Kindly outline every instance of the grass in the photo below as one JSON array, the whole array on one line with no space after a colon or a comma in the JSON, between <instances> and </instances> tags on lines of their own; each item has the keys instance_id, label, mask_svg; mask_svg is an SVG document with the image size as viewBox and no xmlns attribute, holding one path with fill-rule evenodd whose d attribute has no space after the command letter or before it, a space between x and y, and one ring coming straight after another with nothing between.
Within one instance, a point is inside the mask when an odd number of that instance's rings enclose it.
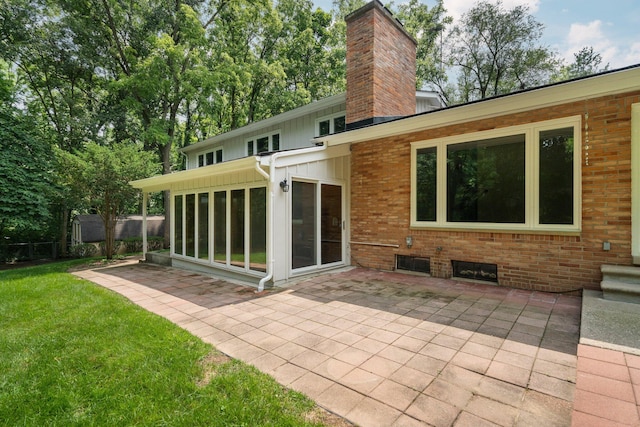
<instances>
[{"instance_id":1,"label":"grass","mask_svg":"<svg viewBox=\"0 0 640 427\"><path fill-rule=\"evenodd\" d=\"M224 357L209 345L166 320L142 309L122 297L65 272L73 263L66 262L0 272L0 425L22 426L125 425L184 426L290 426L319 425L313 402L302 395L282 387L270 377L245 364Z\"/></svg>"}]
</instances>

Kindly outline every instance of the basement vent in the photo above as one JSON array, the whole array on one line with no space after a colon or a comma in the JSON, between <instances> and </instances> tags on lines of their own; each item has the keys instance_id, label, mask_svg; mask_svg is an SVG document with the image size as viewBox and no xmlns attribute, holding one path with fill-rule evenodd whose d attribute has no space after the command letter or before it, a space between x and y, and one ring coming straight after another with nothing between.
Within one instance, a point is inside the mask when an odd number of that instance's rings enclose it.
<instances>
[{"instance_id":1,"label":"basement vent","mask_svg":"<svg viewBox=\"0 0 640 427\"><path fill-rule=\"evenodd\" d=\"M430 259L428 258L412 256L402 255L396 255L396 269L400 270L404 270L425 273L430 274Z\"/></svg>"},{"instance_id":2,"label":"basement vent","mask_svg":"<svg viewBox=\"0 0 640 427\"><path fill-rule=\"evenodd\" d=\"M453 276L467 279L471 279L498 283L497 264L478 263L452 260L452 264Z\"/></svg>"}]
</instances>

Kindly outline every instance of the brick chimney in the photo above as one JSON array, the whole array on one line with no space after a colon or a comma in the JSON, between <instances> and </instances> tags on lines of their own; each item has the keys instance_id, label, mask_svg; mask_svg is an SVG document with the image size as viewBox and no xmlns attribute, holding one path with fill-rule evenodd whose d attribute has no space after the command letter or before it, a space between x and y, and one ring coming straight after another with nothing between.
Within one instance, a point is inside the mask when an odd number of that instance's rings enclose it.
<instances>
[{"instance_id":1,"label":"brick chimney","mask_svg":"<svg viewBox=\"0 0 640 427\"><path fill-rule=\"evenodd\" d=\"M345 19L347 26L346 79L347 77L346 116L347 130L396 118L416 114L416 41L407 32L399 21L377 0L375 0L348 15Z\"/></svg>"}]
</instances>

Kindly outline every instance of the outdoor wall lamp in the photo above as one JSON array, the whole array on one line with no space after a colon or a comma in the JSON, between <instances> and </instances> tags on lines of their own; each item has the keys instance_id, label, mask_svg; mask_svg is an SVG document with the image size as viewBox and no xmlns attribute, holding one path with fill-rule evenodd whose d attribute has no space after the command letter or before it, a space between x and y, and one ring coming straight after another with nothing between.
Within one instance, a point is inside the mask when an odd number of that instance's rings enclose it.
<instances>
[{"instance_id":1,"label":"outdoor wall lamp","mask_svg":"<svg viewBox=\"0 0 640 427\"><path fill-rule=\"evenodd\" d=\"M284 193L289 192L290 187L286 179L285 179L279 183L280 187Z\"/></svg>"},{"instance_id":2,"label":"outdoor wall lamp","mask_svg":"<svg viewBox=\"0 0 640 427\"><path fill-rule=\"evenodd\" d=\"M407 236L405 240L406 242L406 246L409 248L411 248L413 244L413 240L412 236Z\"/></svg>"}]
</instances>

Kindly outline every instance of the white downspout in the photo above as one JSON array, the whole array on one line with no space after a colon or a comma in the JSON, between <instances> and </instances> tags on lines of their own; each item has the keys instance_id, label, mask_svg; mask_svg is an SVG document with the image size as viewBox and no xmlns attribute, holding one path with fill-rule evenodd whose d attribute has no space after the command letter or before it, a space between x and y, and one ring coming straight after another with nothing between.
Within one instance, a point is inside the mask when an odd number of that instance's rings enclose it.
<instances>
[{"instance_id":1,"label":"white downspout","mask_svg":"<svg viewBox=\"0 0 640 427\"><path fill-rule=\"evenodd\" d=\"M270 166L270 174L267 174L260 166L260 161L258 157L255 166L255 170L267 180L267 191L268 193L266 210L267 236L266 234L267 258L267 273L259 282L257 292L263 292L265 285L265 283L272 279L273 275L273 255L272 251L273 245L272 246L273 234L273 196L273 162Z\"/></svg>"},{"instance_id":2,"label":"white downspout","mask_svg":"<svg viewBox=\"0 0 640 427\"><path fill-rule=\"evenodd\" d=\"M258 285L258 292L262 292L266 283L273 278L273 269L274 263L273 254L275 249L273 239L274 220L273 209L274 192L275 184L275 174L276 160L283 157L295 156L301 154L317 152L326 150L327 146L325 143L321 145L305 149L277 152L271 155L270 160L270 172L268 174L261 169L259 165L259 160L256 164L256 170L268 180L268 187L269 197L267 203L267 275L262 278Z\"/></svg>"}]
</instances>

